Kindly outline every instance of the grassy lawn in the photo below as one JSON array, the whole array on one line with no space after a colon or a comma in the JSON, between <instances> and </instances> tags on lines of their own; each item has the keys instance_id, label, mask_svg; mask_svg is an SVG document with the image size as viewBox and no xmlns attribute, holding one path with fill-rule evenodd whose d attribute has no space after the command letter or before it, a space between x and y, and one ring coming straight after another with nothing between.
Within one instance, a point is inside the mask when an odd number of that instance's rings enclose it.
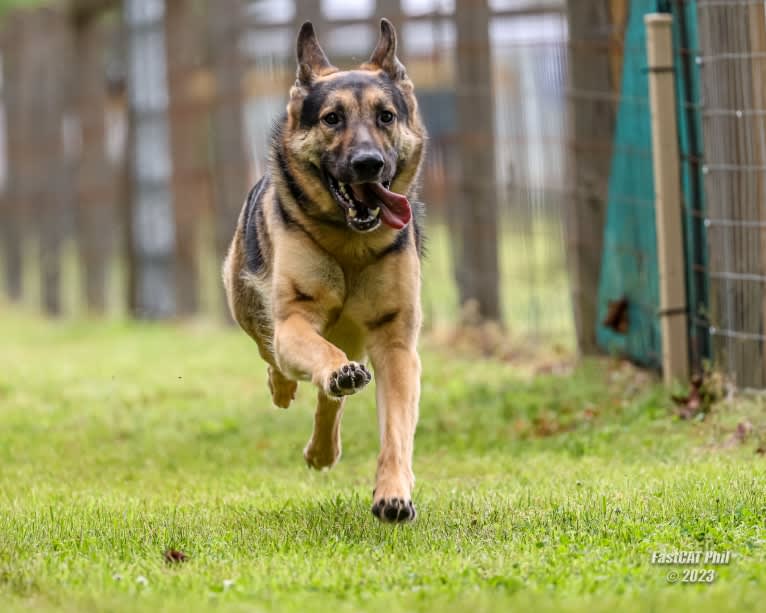
<instances>
[{"instance_id":1,"label":"grassy lawn","mask_svg":"<svg viewBox=\"0 0 766 613\"><path fill-rule=\"evenodd\" d=\"M425 342L423 396L416 451L418 521L398 528L377 524L369 511L377 442L372 389L349 401L344 424L344 457L333 472L315 473L304 467L301 451L311 431L312 391L301 387L297 402L286 412L269 406L263 366L252 343L242 333L204 326L164 327L116 322L49 323L5 309L0 312L0 609L134 610L439 610L443 611L560 610L758 610L766 596L766 458L754 452L765 421L760 399L719 405L705 422L681 422L671 415L666 394L645 375L610 361L589 362L568 376L530 376L508 364L456 357ZM731 564L717 567L713 585L667 584L668 568L649 564L652 551L705 550L732 551ZM162 556L169 547L188 554L186 563L167 564ZM744 419L753 428L742 444L730 435Z\"/></svg>"}]
</instances>

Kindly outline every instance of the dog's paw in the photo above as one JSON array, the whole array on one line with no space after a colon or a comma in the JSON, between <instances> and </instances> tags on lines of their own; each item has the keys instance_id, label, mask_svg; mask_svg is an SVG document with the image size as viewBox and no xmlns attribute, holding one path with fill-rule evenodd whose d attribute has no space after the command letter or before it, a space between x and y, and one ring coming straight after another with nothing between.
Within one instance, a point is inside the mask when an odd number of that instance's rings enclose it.
<instances>
[{"instance_id":1,"label":"dog's paw","mask_svg":"<svg viewBox=\"0 0 766 613\"><path fill-rule=\"evenodd\" d=\"M297 383L291 382L293 385L271 390L273 404L279 408L287 409L295 398L297 386Z\"/></svg>"},{"instance_id":2,"label":"dog's paw","mask_svg":"<svg viewBox=\"0 0 766 613\"><path fill-rule=\"evenodd\" d=\"M397 498L382 498L374 502L371 510L374 516L383 522L390 523L400 523L412 521L416 518L416 509L411 499Z\"/></svg>"},{"instance_id":3,"label":"dog's paw","mask_svg":"<svg viewBox=\"0 0 766 613\"><path fill-rule=\"evenodd\" d=\"M280 408L287 409L295 398L297 387L297 382L287 378L278 371L270 367L268 370L268 384L274 405Z\"/></svg>"},{"instance_id":4,"label":"dog's paw","mask_svg":"<svg viewBox=\"0 0 766 613\"><path fill-rule=\"evenodd\" d=\"M332 396L339 397L356 393L368 384L372 380L372 376L365 366L356 362L349 362L331 374L328 379L327 390L328 394Z\"/></svg>"},{"instance_id":5,"label":"dog's paw","mask_svg":"<svg viewBox=\"0 0 766 613\"><path fill-rule=\"evenodd\" d=\"M308 467L317 470L329 469L333 467L341 457L341 451L339 447L333 446L323 448L311 441L304 449L303 454Z\"/></svg>"}]
</instances>

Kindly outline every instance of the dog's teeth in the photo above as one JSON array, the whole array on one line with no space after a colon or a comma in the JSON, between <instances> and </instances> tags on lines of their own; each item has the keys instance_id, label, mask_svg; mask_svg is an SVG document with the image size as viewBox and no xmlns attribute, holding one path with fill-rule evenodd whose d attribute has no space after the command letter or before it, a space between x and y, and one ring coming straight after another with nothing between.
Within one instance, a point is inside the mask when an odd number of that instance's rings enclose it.
<instances>
[{"instance_id":1,"label":"dog's teeth","mask_svg":"<svg viewBox=\"0 0 766 613\"><path fill-rule=\"evenodd\" d=\"M380 210L380 207L376 207L370 210L371 216L375 217L379 214Z\"/></svg>"},{"instance_id":2,"label":"dog's teeth","mask_svg":"<svg viewBox=\"0 0 766 613\"><path fill-rule=\"evenodd\" d=\"M353 218L354 218L357 216L357 212L355 208L350 208L348 211L349 216Z\"/></svg>"}]
</instances>

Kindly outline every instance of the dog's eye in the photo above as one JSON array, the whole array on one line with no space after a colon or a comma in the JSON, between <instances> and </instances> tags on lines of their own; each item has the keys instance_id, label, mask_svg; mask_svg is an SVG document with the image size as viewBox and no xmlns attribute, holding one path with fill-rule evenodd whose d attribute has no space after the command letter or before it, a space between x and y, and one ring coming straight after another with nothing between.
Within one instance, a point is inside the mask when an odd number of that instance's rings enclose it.
<instances>
[{"instance_id":1,"label":"dog's eye","mask_svg":"<svg viewBox=\"0 0 766 613\"><path fill-rule=\"evenodd\" d=\"M389 111L382 111L379 116L380 122L384 124L388 124L392 123L395 117L393 113Z\"/></svg>"},{"instance_id":2,"label":"dog's eye","mask_svg":"<svg viewBox=\"0 0 766 613\"><path fill-rule=\"evenodd\" d=\"M340 118L338 114L333 112L327 114L323 117L323 121L328 125L333 126L337 125L340 121Z\"/></svg>"}]
</instances>

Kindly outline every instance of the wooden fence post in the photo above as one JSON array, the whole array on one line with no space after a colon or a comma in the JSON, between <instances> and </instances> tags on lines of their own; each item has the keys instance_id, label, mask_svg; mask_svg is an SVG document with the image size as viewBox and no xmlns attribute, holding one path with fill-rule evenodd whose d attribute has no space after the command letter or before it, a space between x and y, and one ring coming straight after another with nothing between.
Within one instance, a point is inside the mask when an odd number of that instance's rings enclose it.
<instances>
[{"instance_id":1,"label":"wooden fence post","mask_svg":"<svg viewBox=\"0 0 766 613\"><path fill-rule=\"evenodd\" d=\"M41 7L19 12L18 62L14 68L13 87L17 88L9 118L14 123L9 131L9 166L13 203L22 219L17 228L22 242L34 236L37 254L40 309L51 316L62 313L61 288L61 257L63 244L69 233L70 212L73 202L71 157L67 157L64 145L65 120L70 110L71 58L71 27L66 11L57 7Z\"/></svg>"},{"instance_id":2,"label":"wooden fence post","mask_svg":"<svg viewBox=\"0 0 766 613\"><path fill-rule=\"evenodd\" d=\"M24 34L25 16L17 9L7 16L4 24L3 41L3 99L6 121L6 142L7 174L5 190L2 199L2 223L0 227L4 273L5 294L11 301L21 301L23 293L23 188L18 170L22 163L21 158L27 153L23 129L24 117L27 112L25 108L22 92L24 68L28 61L22 48Z\"/></svg>"},{"instance_id":3,"label":"wooden fence post","mask_svg":"<svg viewBox=\"0 0 766 613\"><path fill-rule=\"evenodd\" d=\"M107 282L109 265L117 232L113 229L116 221L115 205L116 191L113 185L115 177L105 153L106 147L105 117L107 104L106 47L108 31L106 24L95 15L79 23L77 34L77 53L79 68L78 91L78 105L81 129L81 153L78 171L77 234L80 265L86 307L90 313L103 314L107 306Z\"/></svg>"},{"instance_id":4,"label":"wooden fence post","mask_svg":"<svg viewBox=\"0 0 766 613\"><path fill-rule=\"evenodd\" d=\"M38 8L38 30L30 45L42 47L42 51L37 95L39 102L38 112L34 125L40 166L47 178L40 187L39 215L35 223L39 233L38 249L40 264L41 306L48 315L60 315L62 311L62 251L66 238L71 235L71 215L74 204L73 152L67 149L65 129L67 121L71 119L73 90L72 86L73 66L73 28L67 11L62 8ZM38 176L34 183L40 185Z\"/></svg>"},{"instance_id":5,"label":"wooden fence post","mask_svg":"<svg viewBox=\"0 0 766 613\"><path fill-rule=\"evenodd\" d=\"M570 0L567 4L567 19L569 34L568 63L568 118L569 122L568 183L572 191L572 201L566 212L565 222L570 289L578 350L585 355L598 353L596 334L598 319L598 294L608 190L617 107L614 95L619 94L622 63L622 47L615 44L615 30L623 30L626 10L622 3L612 0Z\"/></svg>"},{"instance_id":6,"label":"wooden fence post","mask_svg":"<svg viewBox=\"0 0 766 613\"><path fill-rule=\"evenodd\" d=\"M209 157L209 113L207 92L195 91L196 78L204 63L207 48L204 35L204 15L197 0L169 0L166 20L168 64L170 137L173 166L172 184L176 233L176 263L175 270L178 312L182 315L193 315L200 309L200 271L201 249L200 233L201 221L209 209L210 192Z\"/></svg>"},{"instance_id":7,"label":"wooden fence post","mask_svg":"<svg viewBox=\"0 0 766 613\"><path fill-rule=\"evenodd\" d=\"M129 103L129 145L128 162L130 178L130 190L129 265L131 278L131 309L135 316L154 319L172 316L176 311L176 295L174 282L175 228L173 212L171 183L172 165L169 148L167 69L164 23L165 15L165 0L125 0L123 9L127 32L127 87Z\"/></svg>"},{"instance_id":8,"label":"wooden fence post","mask_svg":"<svg viewBox=\"0 0 766 613\"><path fill-rule=\"evenodd\" d=\"M672 16L668 14L647 14L645 18L647 33L647 50L652 128L652 141L660 294L660 309L663 355L663 375L666 384L687 380L689 375L687 306L685 277L684 240L682 221L680 170L673 61Z\"/></svg>"},{"instance_id":9,"label":"wooden fence post","mask_svg":"<svg viewBox=\"0 0 766 613\"><path fill-rule=\"evenodd\" d=\"M456 256L453 260L455 266L461 306L471 301L476 301L479 319L498 321L502 319L500 296L498 237L500 231L498 207L493 89L493 67L489 34L490 9L486 0L466 0L456 3L455 15L457 34L456 63L458 144L461 176L459 186L459 198L450 202L457 210L453 211Z\"/></svg>"},{"instance_id":10,"label":"wooden fence post","mask_svg":"<svg viewBox=\"0 0 766 613\"><path fill-rule=\"evenodd\" d=\"M249 179L248 166L244 143L243 98L242 84L243 64L240 49L240 38L243 19L243 0L218 0L215 7L210 9L208 16L212 67L217 82L217 98L214 103L212 118L214 209L214 221L216 252L217 260L222 263L231 240L238 216L247 193ZM230 320L221 289L221 303L224 317Z\"/></svg>"}]
</instances>

